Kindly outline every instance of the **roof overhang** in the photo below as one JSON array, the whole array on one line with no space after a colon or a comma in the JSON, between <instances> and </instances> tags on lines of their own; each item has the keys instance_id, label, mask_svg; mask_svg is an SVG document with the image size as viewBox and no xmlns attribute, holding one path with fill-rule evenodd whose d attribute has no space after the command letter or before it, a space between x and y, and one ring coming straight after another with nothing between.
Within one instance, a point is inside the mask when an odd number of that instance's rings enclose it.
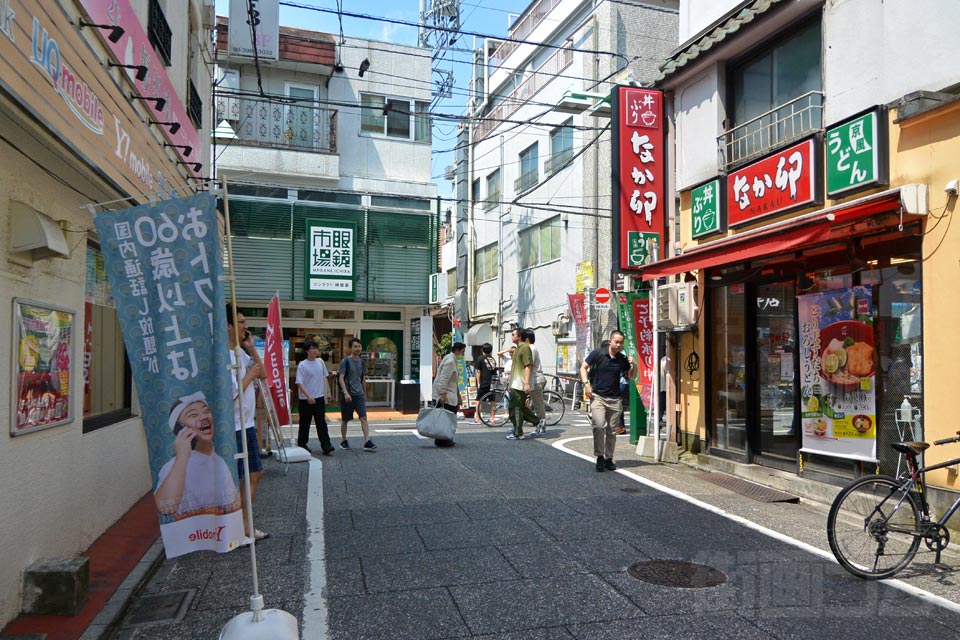
<instances>
[{"instance_id":1,"label":"roof overhang","mask_svg":"<svg viewBox=\"0 0 960 640\"><path fill-rule=\"evenodd\" d=\"M905 185L831 207L699 245L678 256L658 261L642 270L641 276L644 281L677 274L767 257L833 240L833 230L879 214L900 210L903 196L910 198L915 194L917 185ZM903 202L906 212L914 210L913 204Z\"/></svg>"}]
</instances>

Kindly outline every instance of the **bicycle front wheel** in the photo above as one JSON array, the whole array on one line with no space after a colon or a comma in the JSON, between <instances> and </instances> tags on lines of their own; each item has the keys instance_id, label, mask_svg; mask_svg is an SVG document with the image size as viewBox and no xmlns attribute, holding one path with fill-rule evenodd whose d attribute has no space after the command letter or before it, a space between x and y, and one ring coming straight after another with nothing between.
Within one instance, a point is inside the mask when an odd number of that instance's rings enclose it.
<instances>
[{"instance_id":1,"label":"bicycle front wheel","mask_svg":"<svg viewBox=\"0 0 960 640\"><path fill-rule=\"evenodd\" d=\"M562 396L553 391L545 391L543 394L544 398L544 402L545 418L544 416L545 425L552 426L560 422L564 414L565 408L564 402Z\"/></svg>"},{"instance_id":2,"label":"bicycle front wheel","mask_svg":"<svg viewBox=\"0 0 960 640\"><path fill-rule=\"evenodd\" d=\"M921 540L919 533L920 509L916 497L908 491L910 486L889 476L873 475L857 479L839 493L832 504L827 521L827 534L831 550L841 566L856 576L865 579L879 579L891 577L909 564L915 556Z\"/></svg>"},{"instance_id":3,"label":"bicycle front wheel","mask_svg":"<svg viewBox=\"0 0 960 640\"><path fill-rule=\"evenodd\" d=\"M509 417L509 412L506 406L505 397L505 392L501 390L491 390L482 396L479 401L479 418L487 427L499 427L506 423Z\"/></svg>"}]
</instances>

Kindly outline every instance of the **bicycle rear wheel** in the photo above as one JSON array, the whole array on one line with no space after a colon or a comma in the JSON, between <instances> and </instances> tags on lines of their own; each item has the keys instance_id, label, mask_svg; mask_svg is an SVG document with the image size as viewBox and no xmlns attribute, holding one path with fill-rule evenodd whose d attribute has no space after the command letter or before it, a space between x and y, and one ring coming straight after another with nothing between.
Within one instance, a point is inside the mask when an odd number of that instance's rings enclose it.
<instances>
[{"instance_id":1,"label":"bicycle rear wheel","mask_svg":"<svg viewBox=\"0 0 960 640\"><path fill-rule=\"evenodd\" d=\"M562 396L551 390L543 392L545 415L544 420L546 426L553 426L560 422L564 414L565 408L564 402Z\"/></svg>"},{"instance_id":2,"label":"bicycle rear wheel","mask_svg":"<svg viewBox=\"0 0 960 640\"><path fill-rule=\"evenodd\" d=\"M839 563L855 576L865 579L879 579L891 577L909 564L915 556L921 540L919 535L920 509L916 497L899 481L889 476L872 475L857 479L842 490L835 499L829 512L827 523L827 534L831 550Z\"/></svg>"},{"instance_id":3,"label":"bicycle rear wheel","mask_svg":"<svg viewBox=\"0 0 960 640\"><path fill-rule=\"evenodd\" d=\"M495 389L488 392L481 397L479 401L479 418L487 427L499 427L506 423L509 417L509 412L506 406L506 399L504 391Z\"/></svg>"}]
</instances>

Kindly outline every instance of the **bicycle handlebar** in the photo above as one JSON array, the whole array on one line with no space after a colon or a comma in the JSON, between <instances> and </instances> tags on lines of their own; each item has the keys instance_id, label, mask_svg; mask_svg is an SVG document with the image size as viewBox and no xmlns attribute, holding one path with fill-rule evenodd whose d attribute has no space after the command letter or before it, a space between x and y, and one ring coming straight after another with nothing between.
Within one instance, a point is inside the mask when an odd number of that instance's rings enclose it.
<instances>
[{"instance_id":1,"label":"bicycle handlebar","mask_svg":"<svg viewBox=\"0 0 960 640\"><path fill-rule=\"evenodd\" d=\"M940 445L952 443L960 442L960 431L958 431L957 436L949 438L938 440L933 443L936 445Z\"/></svg>"}]
</instances>

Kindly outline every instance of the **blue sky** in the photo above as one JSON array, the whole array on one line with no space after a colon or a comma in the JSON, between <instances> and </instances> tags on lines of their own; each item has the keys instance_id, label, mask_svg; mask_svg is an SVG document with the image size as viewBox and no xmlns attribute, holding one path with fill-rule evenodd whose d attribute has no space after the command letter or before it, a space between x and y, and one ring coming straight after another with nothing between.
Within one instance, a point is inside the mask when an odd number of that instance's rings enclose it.
<instances>
[{"instance_id":1,"label":"blue sky","mask_svg":"<svg viewBox=\"0 0 960 640\"><path fill-rule=\"evenodd\" d=\"M511 14L521 13L530 0L460 0L461 30L495 36L505 37ZM417 27L394 24L386 21L343 17L344 38L357 37L409 45L417 45ZM391 3L380 0L342 0L342 8L344 12L416 23L420 9L418 0L395 0ZM462 115L466 104L466 92L470 78L470 54L466 51L447 53L445 59L435 66L454 70L454 86L451 99L441 99L435 108L435 112ZM450 183L443 179L445 168L453 163L451 150L456 142L456 123L447 121L434 126L433 159L432 174L442 197L450 196ZM336 14L286 6L280 4L280 25L338 34L340 28ZM296 0L293 4L336 11L336 0ZM217 15L229 15L229 0L215 0ZM468 49L474 46L474 36L462 36L457 45Z\"/></svg>"}]
</instances>

